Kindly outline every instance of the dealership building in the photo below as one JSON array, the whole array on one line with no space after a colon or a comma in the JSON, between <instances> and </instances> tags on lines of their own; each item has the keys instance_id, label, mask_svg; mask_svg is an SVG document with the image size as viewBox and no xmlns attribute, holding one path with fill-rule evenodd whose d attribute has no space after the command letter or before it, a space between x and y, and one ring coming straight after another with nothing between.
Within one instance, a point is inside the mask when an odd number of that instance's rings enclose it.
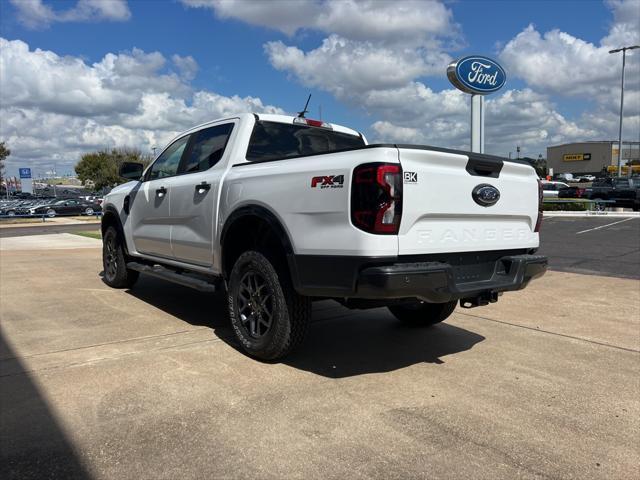
<instances>
[{"instance_id":1,"label":"dealership building","mask_svg":"<svg viewBox=\"0 0 640 480\"><path fill-rule=\"evenodd\" d=\"M618 166L619 141L588 141L590 142L572 143L547 147L547 167L555 173L599 174L610 166ZM640 142L623 142L622 149L622 165L633 160L640 161Z\"/></svg>"}]
</instances>

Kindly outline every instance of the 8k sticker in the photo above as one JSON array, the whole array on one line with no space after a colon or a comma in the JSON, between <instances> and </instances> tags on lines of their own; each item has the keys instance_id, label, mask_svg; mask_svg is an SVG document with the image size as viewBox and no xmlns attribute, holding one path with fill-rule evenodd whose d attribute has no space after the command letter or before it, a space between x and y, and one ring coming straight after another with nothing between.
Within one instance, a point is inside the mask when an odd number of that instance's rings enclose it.
<instances>
[{"instance_id":1,"label":"8k sticker","mask_svg":"<svg viewBox=\"0 0 640 480\"><path fill-rule=\"evenodd\" d=\"M417 183L417 172L413 172L405 171L403 174L404 183Z\"/></svg>"}]
</instances>

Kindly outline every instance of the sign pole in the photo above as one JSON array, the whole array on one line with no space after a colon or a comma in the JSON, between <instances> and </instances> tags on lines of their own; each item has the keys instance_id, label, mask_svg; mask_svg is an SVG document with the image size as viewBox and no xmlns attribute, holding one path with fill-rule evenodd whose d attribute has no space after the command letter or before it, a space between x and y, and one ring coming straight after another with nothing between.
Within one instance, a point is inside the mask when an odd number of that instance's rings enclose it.
<instances>
[{"instance_id":1,"label":"sign pole","mask_svg":"<svg viewBox=\"0 0 640 480\"><path fill-rule=\"evenodd\" d=\"M479 94L471 94L471 152L484 153L484 96Z\"/></svg>"},{"instance_id":2,"label":"sign pole","mask_svg":"<svg viewBox=\"0 0 640 480\"><path fill-rule=\"evenodd\" d=\"M449 64L447 68L447 76L452 85L462 91L471 95L471 152L485 153L484 108L484 96L497 91L505 85L506 75L502 67L497 62L487 57L474 55L462 58Z\"/></svg>"}]
</instances>

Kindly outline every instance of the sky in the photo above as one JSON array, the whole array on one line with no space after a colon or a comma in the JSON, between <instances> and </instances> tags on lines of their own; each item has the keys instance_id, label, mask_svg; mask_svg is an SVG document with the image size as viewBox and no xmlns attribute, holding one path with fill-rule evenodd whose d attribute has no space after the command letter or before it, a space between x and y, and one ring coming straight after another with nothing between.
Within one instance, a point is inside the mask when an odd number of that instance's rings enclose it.
<instances>
[{"instance_id":1,"label":"sky","mask_svg":"<svg viewBox=\"0 0 640 480\"><path fill-rule=\"evenodd\" d=\"M640 0L519 1L357 0L0 0L0 139L13 151L6 163L6 174L16 176L18 167L31 167L38 176L54 170L67 175L84 152L113 147L136 147L146 152L161 148L179 132L206 121L243 112L294 113L300 110L311 92L310 116L361 130L371 142L400 142L469 149L470 96L455 89L446 79L446 67L452 60L475 53L496 59L506 70L507 82L501 91L485 97L485 152L506 156L520 146L522 156L546 155L546 146L576 141L615 140L618 136L622 54L609 55L609 49L640 44ZM640 50L628 52L625 87L624 140L640 140Z\"/></svg>"}]
</instances>

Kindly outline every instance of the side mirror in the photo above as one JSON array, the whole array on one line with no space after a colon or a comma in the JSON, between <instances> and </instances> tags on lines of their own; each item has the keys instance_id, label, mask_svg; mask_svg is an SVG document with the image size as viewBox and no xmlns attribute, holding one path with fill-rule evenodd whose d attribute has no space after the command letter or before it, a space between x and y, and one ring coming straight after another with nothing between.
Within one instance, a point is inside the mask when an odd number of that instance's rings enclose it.
<instances>
[{"instance_id":1,"label":"side mirror","mask_svg":"<svg viewBox=\"0 0 640 480\"><path fill-rule=\"evenodd\" d=\"M140 180L143 174L144 167L143 164L135 162L124 162L120 165L119 172L119 176L125 179L132 180Z\"/></svg>"}]
</instances>

